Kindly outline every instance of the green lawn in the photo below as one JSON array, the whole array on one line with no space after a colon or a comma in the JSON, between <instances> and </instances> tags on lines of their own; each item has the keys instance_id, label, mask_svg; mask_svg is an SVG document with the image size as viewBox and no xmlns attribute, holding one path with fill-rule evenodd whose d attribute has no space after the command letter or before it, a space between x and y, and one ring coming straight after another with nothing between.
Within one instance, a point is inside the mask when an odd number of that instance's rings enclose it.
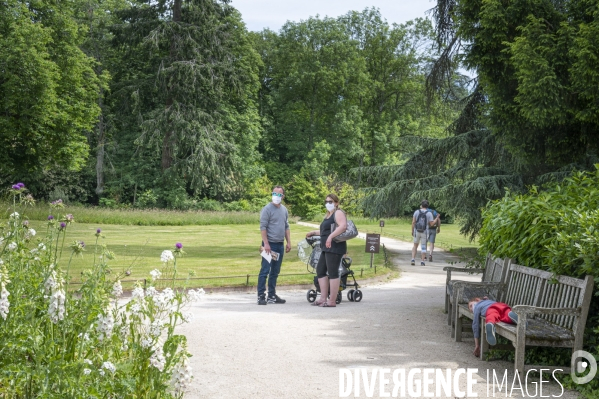
<instances>
[{"instance_id":1,"label":"green lawn","mask_svg":"<svg viewBox=\"0 0 599 399\"><path fill-rule=\"evenodd\" d=\"M162 267L160 256L164 249L174 249L175 243L182 242L185 255L177 260L178 276L185 277L191 272L197 277L210 279L192 281L193 286L201 287L242 285L246 283L246 275L250 273L250 285L255 285L260 266L260 256L258 250L261 239L258 224L191 226L153 226L107 225L76 223L68 226L66 244L79 239L86 243L86 250L82 258L78 257L73 258L70 268L73 283L79 280L81 271L91 267L96 238L94 235L98 227L102 229L102 233L106 238L99 238L99 245L106 244L116 255L116 259L108 262L114 274L130 270L132 274L124 279L138 280L149 279L149 271ZM310 283L313 276L307 274L306 265L301 262L297 256L297 244L311 228L291 224L292 238L292 251L285 255L281 274L301 273L303 275L279 277L279 284L297 284ZM370 256L364 253L364 241L359 239L349 241L349 254L353 259L353 270L360 276L360 269L365 268L362 279L374 276L374 270L369 268ZM375 256L377 275L390 271L383 268L383 253ZM65 269L70 256L69 250L65 248L60 264ZM38 231L38 237L46 230L45 223L31 222ZM233 279L219 279L218 276L243 276ZM129 287L134 283L122 284Z\"/></svg>"},{"instance_id":2,"label":"green lawn","mask_svg":"<svg viewBox=\"0 0 599 399\"><path fill-rule=\"evenodd\" d=\"M459 233L460 225L455 224L441 224L441 232L437 234L435 246L441 248L447 249L474 248L478 247L476 240L471 242L465 237ZM392 219L385 219L385 226L382 230L383 236L391 237L406 241L412 241L411 230L411 219L407 218L394 218ZM379 220L374 220L363 218L351 218L361 232L374 233L381 233L381 229L379 225Z\"/></svg>"}]
</instances>

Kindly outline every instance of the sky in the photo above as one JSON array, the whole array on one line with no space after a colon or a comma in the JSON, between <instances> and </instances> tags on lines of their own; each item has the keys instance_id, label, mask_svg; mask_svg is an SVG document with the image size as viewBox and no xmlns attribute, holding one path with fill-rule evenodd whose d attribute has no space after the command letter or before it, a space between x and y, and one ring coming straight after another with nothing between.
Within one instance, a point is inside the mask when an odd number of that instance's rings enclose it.
<instances>
[{"instance_id":1,"label":"sky","mask_svg":"<svg viewBox=\"0 0 599 399\"><path fill-rule=\"evenodd\" d=\"M346 13L351 10L361 11L372 6L379 8L383 17L390 23L403 23L419 17L425 17L425 12L436 5L436 0L233 0L232 5L240 11L248 29L252 31L259 31L265 28L277 31L289 20L294 21L304 20L317 14L321 16L337 17Z\"/></svg>"}]
</instances>

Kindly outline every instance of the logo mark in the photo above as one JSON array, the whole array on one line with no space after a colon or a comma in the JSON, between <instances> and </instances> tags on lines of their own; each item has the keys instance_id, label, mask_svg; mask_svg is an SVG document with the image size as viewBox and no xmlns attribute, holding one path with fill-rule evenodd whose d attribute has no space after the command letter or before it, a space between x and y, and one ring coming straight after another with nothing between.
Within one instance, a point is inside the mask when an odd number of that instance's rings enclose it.
<instances>
[{"instance_id":1,"label":"logo mark","mask_svg":"<svg viewBox=\"0 0 599 399\"><path fill-rule=\"evenodd\" d=\"M582 350L577 350L572 355L572 364L576 366L571 370L571 376L573 381L577 384L585 384L589 382L594 378L597 373L597 362L593 355L587 352ZM580 377L576 376L576 373L584 373L587 369L589 370L586 376ZM584 361L576 361L580 358L584 359Z\"/></svg>"}]
</instances>

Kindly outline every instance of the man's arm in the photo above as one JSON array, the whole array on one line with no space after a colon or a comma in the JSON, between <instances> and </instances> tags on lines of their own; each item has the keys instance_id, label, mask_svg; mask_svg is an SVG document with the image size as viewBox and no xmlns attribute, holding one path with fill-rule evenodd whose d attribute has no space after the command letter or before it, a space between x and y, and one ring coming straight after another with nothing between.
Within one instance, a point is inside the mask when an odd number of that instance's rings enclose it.
<instances>
[{"instance_id":1,"label":"man's arm","mask_svg":"<svg viewBox=\"0 0 599 399\"><path fill-rule=\"evenodd\" d=\"M411 229L412 233L412 236L414 236L415 225L416 221L416 217L414 215L413 217Z\"/></svg>"},{"instance_id":2,"label":"man's arm","mask_svg":"<svg viewBox=\"0 0 599 399\"><path fill-rule=\"evenodd\" d=\"M436 222L436 219L434 219L432 214L431 212L427 212L427 221L429 225L429 227L434 227Z\"/></svg>"},{"instance_id":3,"label":"man's arm","mask_svg":"<svg viewBox=\"0 0 599 399\"><path fill-rule=\"evenodd\" d=\"M437 224L437 233L440 233L440 229L441 223L440 214L438 214L437 219L438 223Z\"/></svg>"},{"instance_id":4,"label":"man's arm","mask_svg":"<svg viewBox=\"0 0 599 399\"><path fill-rule=\"evenodd\" d=\"M267 210L263 209L261 212L260 217L260 227L262 240L264 244L264 249L266 253L270 253L271 249L268 241L267 232L267 228L269 220L269 216L270 216Z\"/></svg>"},{"instance_id":5,"label":"man's arm","mask_svg":"<svg viewBox=\"0 0 599 399\"><path fill-rule=\"evenodd\" d=\"M271 250L268 240L267 235L267 231L265 230L261 230L261 234L262 240L264 244L264 250L269 254Z\"/></svg>"}]
</instances>

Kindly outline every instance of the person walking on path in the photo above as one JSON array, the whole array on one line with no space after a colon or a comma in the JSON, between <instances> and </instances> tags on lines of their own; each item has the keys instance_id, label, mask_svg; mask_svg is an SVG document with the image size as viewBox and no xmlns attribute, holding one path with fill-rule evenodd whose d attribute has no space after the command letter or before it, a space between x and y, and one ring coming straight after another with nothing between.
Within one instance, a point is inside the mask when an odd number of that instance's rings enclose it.
<instances>
[{"instance_id":1,"label":"person walking on path","mask_svg":"<svg viewBox=\"0 0 599 399\"><path fill-rule=\"evenodd\" d=\"M347 252L347 242L336 242L332 239L345 232L347 225L347 221L345 213L339 209L339 198L334 194L328 194L325 200L325 205L327 212L319 230L312 231L307 233L306 237L320 234L321 243L326 242L322 249L322 253L319 259L316 270L321 293L320 299L312 304L313 306L328 307L335 307L340 284L339 267L343 257ZM330 291L330 298L328 298Z\"/></svg>"},{"instance_id":2,"label":"person walking on path","mask_svg":"<svg viewBox=\"0 0 599 399\"><path fill-rule=\"evenodd\" d=\"M420 209L414 212L412 224L412 234L414 238L412 252L411 265L415 265L415 258L419 242L421 246L421 266L425 266L425 261L427 253L427 243L429 228L435 224L437 219L433 219L432 213L428 212L429 203L426 199L421 202Z\"/></svg>"},{"instance_id":3,"label":"person walking on path","mask_svg":"<svg viewBox=\"0 0 599 399\"><path fill-rule=\"evenodd\" d=\"M284 197L284 190L282 186L274 186L272 194L272 201L261 210L260 219L260 227L262 239L262 245L266 254L274 255L269 263L263 256L262 259L261 268L258 279L258 305L275 304L284 304L286 301L276 295L276 283L280 271L283 258L283 249L287 253L291 250L290 231L288 220L288 212L286 207L280 203ZM266 285L268 277L268 298L266 298ZM284 249L284 241L286 238L287 244Z\"/></svg>"},{"instance_id":4,"label":"person walking on path","mask_svg":"<svg viewBox=\"0 0 599 399\"><path fill-rule=\"evenodd\" d=\"M440 219L440 214L435 210L428 209L436 223L429 229L428 241L431 245L430 248L430 252L428 256L429 263L433 261L433 252L435 245L436 236L440 231L441 220Z\"/></svg>"}]
</instances>

